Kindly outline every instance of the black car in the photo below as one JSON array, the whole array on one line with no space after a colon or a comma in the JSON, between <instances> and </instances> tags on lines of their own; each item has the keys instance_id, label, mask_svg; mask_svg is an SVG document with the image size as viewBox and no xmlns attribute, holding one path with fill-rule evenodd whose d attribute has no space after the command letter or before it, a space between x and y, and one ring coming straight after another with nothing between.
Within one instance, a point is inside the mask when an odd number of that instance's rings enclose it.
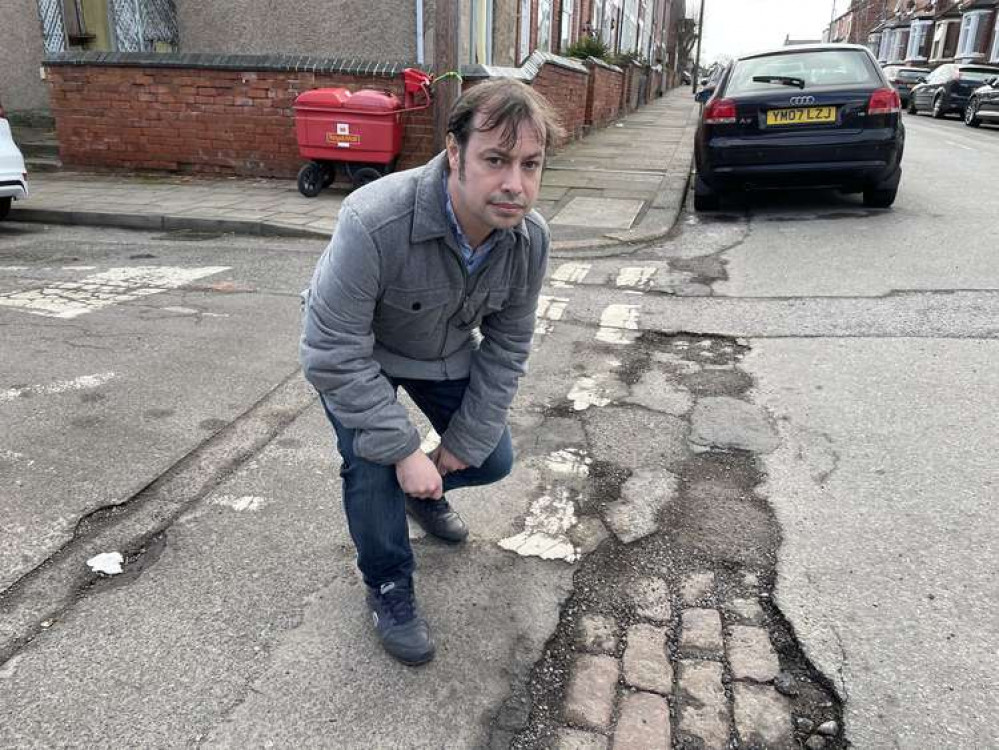
<instances>
[{"instance_id":1,"label":"black car","mask_svg":"<svg viewBox=\"0 0 999 750\"><path fill-rule=\"evenodd\" d=\"M883 71L889 82L898 92L903 106L908 104L912 88L931 73L930 68L910 67L898 65L884 66Z\"/></svg>"},{"instance_id":2,"label":"black car","mask_svg":"<svg viewBox=\"0 0 999 750\"><path fill-rule=\"evenodd\" d=\"M705 103L696 135L695 156L696 161L695 210L717 209L722 194L755 189L809 187L834 187L849 192L863 192L865 206L888 207L894 202L900 178L904 138L899 95L888 82L872 54L862 45L827 44L782 48L741 58L728 65L716 88L703 90L697 97Z\"/></svg>"},{"instance_id":3,"label":"black car","mask_svg":"<svg viewBox=\"0 0 999 750\"><path fill-rule=\"evenodd\" d=\"M999 68L979 65L944 64L933 70L927 78L912 89L907 111L912 115L922 111L930 111L935 118L942 118L949 113L956 112L963 115L971 94L984 83L987 78L999 75Z\"/></svg>"},{"instance_id":4,"label":"black car","mask_svg":"<svg viewBox=\"0 0 999 750\"><path fill-rule=\"evenodd\" d=\"M965 110L964 120L965 124L971 127L978 127L984 120L999 123L999 75L987 78L984 85L974 91Z\"/></svg>"}]
</instances>

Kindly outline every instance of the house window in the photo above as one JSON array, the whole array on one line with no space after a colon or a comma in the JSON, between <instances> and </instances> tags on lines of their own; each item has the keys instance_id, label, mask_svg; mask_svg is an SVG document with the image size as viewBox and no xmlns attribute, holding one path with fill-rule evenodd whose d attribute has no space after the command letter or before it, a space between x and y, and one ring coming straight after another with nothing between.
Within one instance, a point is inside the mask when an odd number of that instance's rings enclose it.
<instances>
[{"instance_id":1,"label":"house window","mask_svg":"<svg viewBox=\"0 0 999 750\"><path fill-rule=\"evenodd\" d=\"M999 19L997 19L991 47L989 60L994 63L999 63Z\"/></svg>"},{"instance_id":2,"label":"house window","mask_svg":"<svg viewBox=\"0 0 999 750\"><path fill-rule=\"evenodd\" d=\"M906 60L927 60L926 56L923 52L925 45L925 41L929 33L929 30L932 25L932 21L926 20L924 21L914 21L911 28L908 49L906 55Z\"/></svg>"},{"instance_id":3,"label":"house window","mask_svg":"<svg viewBox=\"0 0 999 750\"><path fill-rule=\"evenodd\" d=\"M530 54L531 16L531 0L520 0L520 14L519 35L518 58L518 64L521 64Z\"/></svg>"},{"instance_id":4,"label":"house window","mask_svg":"<svg viewBox=\"0 0 999 750\"><path fill-rule=\"evenodd\" d=\"M866 47L876 56L879 56L880 50L880 44L882 35L879 33L873 33L868 36Z\"/></svg>"},{"instance_id":5,"label":"house window","mask_svg":"<svg viewBox=\"0 0 999 750\"><path fill-rule=\"evenodd\" d=\"M983 32L986 20L991 11L985 10L966 12L963 17L958 45L957 57L966 58L974 56L980 56L980 38Z\"/></svg>"},{"instance_id":6,"label":"house window","mask_svg":"<svg viewBox=\"0 0 999 750\"><path fill-rule=\"evenodd\" d=\"M593 36L599 38L601 37L601 32L603 24L604 8L604 0L593 0L593 5L591 27Z\"/></svg>"},{"instance_id":7,"label":"house window","mask_svg":"<svg viewBox=\"0 0 999 750\"><path fill-rule=\"evenodd\" d=\"M560 49L563 53L572 42L573 6L573 0L562 0L561 7L560 40Z\"/></svg>"},{"instance_id":8,"label":"house window","mask_svg":"<svg viewBox=\"0 0 999 750\"><path fill-rule=\"evenodd\" d=\"M939 60L945 57L946 45L950 26L954 22L950 21L943 21L937 23L935 30L931 53L930 60Z\"/></svg>"},{"instance_id":9,"label":"house window","mask_svg":"<svg viewBox=\"0 0 999 750\"><path fill-rule=\"evenodd\" d=\"M608 47L610 51L615 52L619 49L616 44L616 29L619 6L619 0L606 0L601 24L599 32L602 39Z\"/></svg>"},{"instance_id":10,"label":"house window","mask_svg":"<svg viewBox=\"0 0 999 750\"><path fill-rule=\"evenodd\" d=\"M887 62L890 53L890 49L893 33L892 29L885 29L880 37L879 44L879 50L877 56L879 62Z\"/></svg>"},{"instance_id":11,"label":"house window","mask_svg":"<svg viewBox=\"0 0 999 750\"><path fill-rule=\"evenodd\" d=\"M892 49L889 60L891 62L901 62L907 45L908 29L899 28L894 30L893 37Z\"/></svg>"},{"instance_id":12,"label":"house window","mask_svg":"<svg viewBox=\"0 0 999 750\"><path fill-rule=\"evenodd\" d=\"M625 52L637 51L638 43L637 35L638 29L638 0L625 0L620 45L621 50Z\"/></svg>"},{"instance_id":13,"label":"house window","mask_svg":"<svg viewBox=\"0 0 999 750\"><path fill-rule=\"evenodd\" d=\"M552 0L539 0L538 5L538 49L547 52L551 52Z\"/></svg>"},{"instance_id":14,"label":"house window","mask_svg":"<svg viewBox=\"0 0 999 750\"><path fill-rule=\"evenodd\" d=\"M488 65L492 64L492 46L493 4L492 0L471 0L471 28L470 63Z\"/></svg>"}]
</instances>

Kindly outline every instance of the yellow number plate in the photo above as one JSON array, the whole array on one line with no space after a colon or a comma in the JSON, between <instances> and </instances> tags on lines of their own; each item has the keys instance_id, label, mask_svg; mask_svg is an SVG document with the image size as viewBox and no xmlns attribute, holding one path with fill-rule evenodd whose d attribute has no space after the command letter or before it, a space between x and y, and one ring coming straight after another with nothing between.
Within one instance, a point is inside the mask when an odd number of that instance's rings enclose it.
<instances>
[{"instance_id":1,"label":"yellow number plate","mask_svg":"<svg viewBox=\"0 0 999 750\"><path fill-rule=\"evenodd\" d=\"M766 125L771 126L824 123L836 123L836 106L827 107L816 107L768 110L766 114Z\"/></svg>"}]
</instances>

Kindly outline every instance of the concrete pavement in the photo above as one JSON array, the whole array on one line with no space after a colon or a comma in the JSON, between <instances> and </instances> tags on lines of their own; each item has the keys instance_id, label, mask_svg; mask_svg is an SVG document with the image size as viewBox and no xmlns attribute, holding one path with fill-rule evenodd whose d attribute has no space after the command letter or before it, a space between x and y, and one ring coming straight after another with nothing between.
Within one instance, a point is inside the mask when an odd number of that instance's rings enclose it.
<instances>
[{"instance_id":1,"label":"concrete pavement","mask_svg":"<svg viewBox=\"0 0 999 750\"><path fill-rule=\"evenodd\" d=\"M600 253L626 243L639 243L659 238L669 231L679 214L689 178L698 108L688 88L678 88L612 125L566 146L550 159L545 171L538 208L551 224L555 252ZM93 174L72 172L30 174L31 199L14 205L10 220L162 230L187 229L257 235L312 236L328 237L335 226L337 214L348 187L335 185L311 200L300 195L293 180L238 179L211 179L190 176Z\"/></svg>"}]
</instances>

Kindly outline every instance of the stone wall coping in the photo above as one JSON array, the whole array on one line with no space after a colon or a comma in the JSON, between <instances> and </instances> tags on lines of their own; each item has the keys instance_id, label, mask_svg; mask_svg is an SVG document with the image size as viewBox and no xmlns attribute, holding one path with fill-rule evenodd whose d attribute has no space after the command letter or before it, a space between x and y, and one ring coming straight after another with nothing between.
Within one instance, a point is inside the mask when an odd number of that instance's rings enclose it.
<instances>
[{"instance_id":1,"label":"stone wall coping","mask_svg":"<svg viewBox=\"0 0 999 750\"><path fill-rule=\"evenodd\" d=\"M304 55L269 54L263 55L251 54L169 53L131 52L70 51L46 55L42 63L48 67L73 66L136 67L252 71L302 72L393 77L399 76L406 67L417 67L399 62L382 62L348 58L332 58Z\"/></svg>"},{"instance_id":2,"label":"stone wall coping","mask_svg":"<svg viewBox=\"0 0 999 750\"><path fill-rule=\"evenodd\" d=\"M591 56L585 59L586 64L602 68L619 73L624 73L623 69L615 65L609 63L599 58Z\"/></svg>"},{"instance_id":3,"label":"stone wall coping","mask_svg":"<svg viewBox=\"0 0 999 750\"><path fill-rule=\"evenodd\" d=\"M512 78L528 82L532 81L536 78L544 64L551 64L589 76L589 71L582 61L536 50L530 56L520 67L511 67L480 65L479 64L462 66L461 71L462 77L466 79L495 78Z\"/></svg>"}]
</instances>

